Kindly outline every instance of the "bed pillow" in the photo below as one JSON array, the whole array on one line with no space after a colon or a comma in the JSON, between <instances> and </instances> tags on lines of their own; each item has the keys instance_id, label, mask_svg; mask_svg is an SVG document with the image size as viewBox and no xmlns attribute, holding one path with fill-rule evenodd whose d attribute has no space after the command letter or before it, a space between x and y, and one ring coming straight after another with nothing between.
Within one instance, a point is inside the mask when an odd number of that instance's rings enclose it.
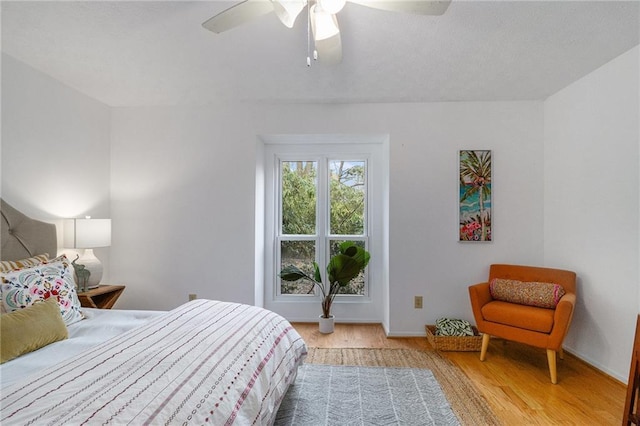
<instances>
[{"instance_id":1,"label":"bed pillow","mask_svg":"<svg viewBox=\"0 0 640 426\"><path fill-rule=\"evenodd\" d=\"M0 273L4 273L23 268L36 266L48 261L49 257L47 253L43 254L28 258L15 261L0 261Z\"/></svg>"},{"instance_id":2,"label":"bed pillow","mask_svg":"<svg viewBox=\"0 0 640 426\"><path fill-rule=\"evenodd\" d=\"M24 354L36 350L56 341L63 340L69 336L60 312L57 300L53 297L44 301L40 301L24 309L19 310L0 316L0 364Z\"/></svg>"},{"instance_id":3,"label":"bed pillow","mask_svg":"<svg viewBox=\"0 0 640 426\"><path fill-rule=\"evenodd\" d=\"M490 291L491 295L494 299L514 303L531 306L554 309L562 297L565 293L564 288L560 285L552 283L536 282L526 282L515 280L495 278L490 282Z\"/></svg>"},{"instance_id":4,"label":"bed pillow","mask_svg":"<svg viewBox=\"0 0 640 426\"><path fill-rule=\"evenodd\" d=\"M31 267L39 265L48 260L48 253L43 254L28 258L15 261L0 261L0 273L3 273L27 267ZM0 303L0 313L3 314L7 312L4 306L4 304ZM0 296L1 294L1 286L0 288Z\"/></svg>"},{"instance_id":5,"label":"bed pillow","mask_svg":"<svg viewBox=\"0 0 640 426\"><path fill-rule=\"evenodd\" d=\"M37 301L53 297L57 299L62 317L66 325L69 325L83 319L80 303L77 295L75 282L72 267L64 255L57 260L32 267L9 272L0 275L2 279L2 302L7 312L11 312L28 307Z\"/></svg>"}]
</instances>

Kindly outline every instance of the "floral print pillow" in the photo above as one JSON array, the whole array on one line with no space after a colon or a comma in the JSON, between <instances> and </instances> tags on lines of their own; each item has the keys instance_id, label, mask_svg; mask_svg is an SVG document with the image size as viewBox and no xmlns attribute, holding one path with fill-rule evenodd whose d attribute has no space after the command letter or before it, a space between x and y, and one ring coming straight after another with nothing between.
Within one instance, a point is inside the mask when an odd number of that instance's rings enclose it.
<instances>
[{"instance_id":1,"label":"floral print pillow","mask_svg":"<svg viewBox=\"0 0 640 426\"><path fill-rule=\"evenodd\" d=\"M62 256L47 263L28 268L13 271L1 274L2 282L1 292L2 296L2 303L7 312L12 312L27 307L39 300L45 300L54 296L58 302L61 314L66 325L70 325L84 318L80 310L80 303L77 296L72 267L66 258Z\"/></svg>"}]
</instances>

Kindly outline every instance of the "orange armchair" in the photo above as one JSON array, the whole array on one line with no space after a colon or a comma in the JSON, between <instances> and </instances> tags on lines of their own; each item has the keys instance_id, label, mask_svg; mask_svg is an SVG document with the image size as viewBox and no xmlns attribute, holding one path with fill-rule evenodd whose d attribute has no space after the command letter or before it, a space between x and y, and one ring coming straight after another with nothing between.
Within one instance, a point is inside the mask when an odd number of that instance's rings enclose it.
<instances>
[{"instance_id":1,"label":"orange armchair","mask_svg":"<svg viewBox=\"0 0 640 426\"><path fill-rule=\"evenodd\" d=\"M549 368L552 383L557 384L556 353L563 359L562 344L568 330L573 314L576 297L576 274L570 271L546 268L516 265L495 264L491 265L488 282L476 284L469 287L470 299L477 327L483 335L480 359L484 362L491 335L498 337L546 349ZM564 289L565 293L553 309L514 303L493 299L490 289L490 283L496 278L522 281L560 284Z\"/></svg>"}]
</instances>

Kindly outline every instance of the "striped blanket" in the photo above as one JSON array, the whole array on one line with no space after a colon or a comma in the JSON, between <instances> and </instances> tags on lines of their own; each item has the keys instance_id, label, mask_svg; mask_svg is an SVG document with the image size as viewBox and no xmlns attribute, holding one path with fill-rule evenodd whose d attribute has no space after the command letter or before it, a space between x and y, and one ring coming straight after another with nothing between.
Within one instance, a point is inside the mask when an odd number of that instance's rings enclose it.
<instances>
[{"instance_id":1,"label":"striped blanket","mask_svg":"<svg viewBox=\"0 0 640 426\"><path fill-rule=\"evenodd\" d=\"M26 424L40 425L123 424L196 424L229 425L271 424L284 395L306 353L305 344L298 334L284 318L270 311L247 305L205 300L192 301L70 359L63 360L55 366L3 389L0 401L0 421L1 425Z\"/></svg>"}]
</instances>

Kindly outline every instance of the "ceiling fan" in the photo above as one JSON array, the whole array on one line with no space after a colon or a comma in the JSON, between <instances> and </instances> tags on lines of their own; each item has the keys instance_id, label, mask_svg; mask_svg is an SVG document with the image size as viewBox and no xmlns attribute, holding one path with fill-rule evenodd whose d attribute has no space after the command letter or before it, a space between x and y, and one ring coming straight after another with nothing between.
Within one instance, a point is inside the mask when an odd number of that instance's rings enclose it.
<instances>
[{"instance_id":1,"label":"ceiling fan","mask_svg":"<svg viewBox=\"0 0 640 426\"><path fill-rule=\"evenodd\" d=\"M274 12L285 26L292 28L297 18L303 10L307 7L308 24L313 35L314 58L329 64L335 64L342 61L342 46L338 24L337 15L344 6L347 1L376 9L424 15L442 15L448 8L451 0L244 0L207 20L201 25L206 29L219 34L263 15ZM307 56L307 66L311 63L311 57ZM309 50L311 50L311 40L309 40Z\"/></svg>"}]
</instances>

